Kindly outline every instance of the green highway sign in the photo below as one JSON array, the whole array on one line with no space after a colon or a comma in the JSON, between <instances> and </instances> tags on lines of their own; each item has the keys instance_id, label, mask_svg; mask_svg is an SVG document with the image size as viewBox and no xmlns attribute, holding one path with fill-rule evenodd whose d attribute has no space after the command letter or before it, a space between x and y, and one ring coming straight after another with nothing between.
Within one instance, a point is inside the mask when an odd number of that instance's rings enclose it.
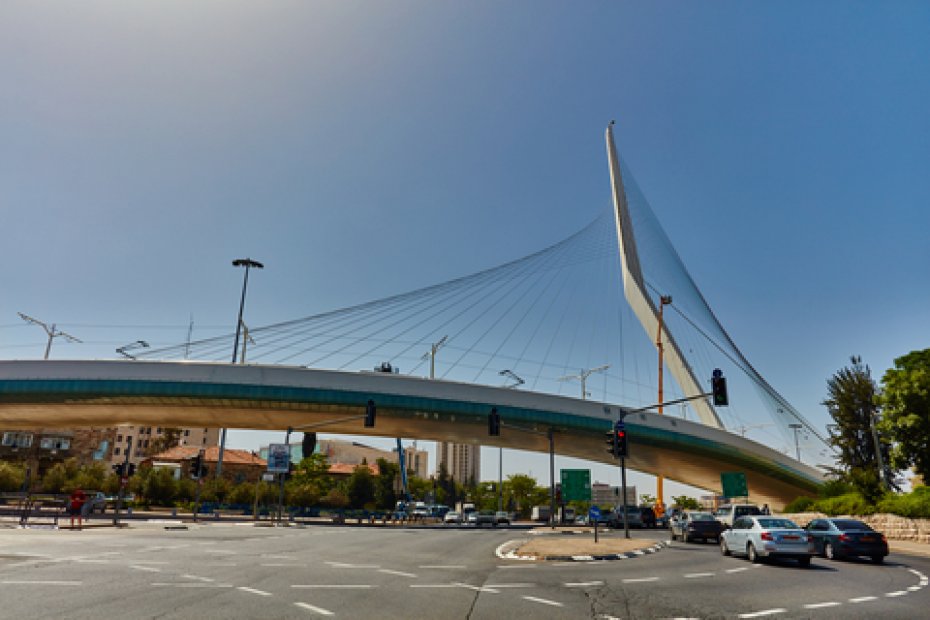
<instances>
[{"instance_id":1,"label":"green highway sign","mask_svg":"<svg viewBox=\"0 0 930 620\"><path fill-rule=\"evenodd\" d=\"M590 470L584 469L562 469L560 471L562 502L577 501L591 501L591 483Z\"/></svg>"},{"instance_id":2,"label":"green highway sign","mask_svg":"<svg viewBox=\"0 0 930 620\"><path fill-rule=\"evenodd\" d=\"M748 488L745 473L741 472L725 472L721 474L722 495L730 498L739 497L749 497Z\"/></svg>"}]
</instances>

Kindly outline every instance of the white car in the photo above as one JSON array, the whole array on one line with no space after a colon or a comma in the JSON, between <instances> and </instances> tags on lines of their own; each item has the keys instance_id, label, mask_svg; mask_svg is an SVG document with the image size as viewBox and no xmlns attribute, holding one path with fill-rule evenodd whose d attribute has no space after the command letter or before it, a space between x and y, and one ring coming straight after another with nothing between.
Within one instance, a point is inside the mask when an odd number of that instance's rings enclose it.
<instances>
[{"instance_id":1,"label":"white car","mask_svg":"<svg viewBox=\"0 0 930 620\"><path fill-rule=\"evenodd\" d=\"M752 563L757 563L766 558L787 558L796 560L801 567L808 567L815 552L813 536L788 519L768 516L743 516L736 519L732 527L724 531L720 536L720 546L722 555L745 555Z\"/></svg>"},{"instance_id":2,"label":"white car","mask_svg":"<svg viewBox=\"0 0 930 620\"><path fill-rule=\"evenodd\" d=\"M453 511L448 511L443 518L443 522L447 524L462 524L462 516L460 513Z\"/></svg>"}]
</instances>

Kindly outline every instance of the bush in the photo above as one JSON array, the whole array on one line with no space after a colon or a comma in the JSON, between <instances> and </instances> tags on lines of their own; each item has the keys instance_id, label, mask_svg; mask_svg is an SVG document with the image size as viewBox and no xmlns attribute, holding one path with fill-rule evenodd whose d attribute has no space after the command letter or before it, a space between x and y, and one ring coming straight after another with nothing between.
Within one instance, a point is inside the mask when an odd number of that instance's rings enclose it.
<instances>
[{"instance_id":1,"label":"bush","mask_svg":"<svg viewBox=\"0 0 930 620\"><path fill-rule=\"evenodd\" d=\"M878 511L891 513L910 518L930 518L930 487L924 486L915 488L910 494L888 494L878 502Z\"/></svg>"},{"instance_id":2,"label":"bush","mask_svg":"<svg viewBox=\"0 0 930 620\"><path fill-rule=\"evenodd\" d=\"M815 499L805 496L797 497L797 498L785 506L784 512L789 513L802 513L811 511L815 503Z\"/></svg>"},{"instance_id":3,"label":"bush","mask_svg":"<svg viewBox=\"0 0 930 620\"><path fill-rule=\"evenodd\" d=\"M875 507L867 502L862 496L855 492L833 497L831 497L814 502L813 509L831 516L844 515L869 515L875 513Z\"/></svg>"},{"instance_id":4,"label":"bush","mask_svg":"<svg viewBox=\"0 0 930 620\"><path fill-rule=\"evenodd\" d=\"M22 465L0 461L0 491L6 492L11 491L19 491L23 486L25 478L25 471Z\"/></svg>"}]
</instances>

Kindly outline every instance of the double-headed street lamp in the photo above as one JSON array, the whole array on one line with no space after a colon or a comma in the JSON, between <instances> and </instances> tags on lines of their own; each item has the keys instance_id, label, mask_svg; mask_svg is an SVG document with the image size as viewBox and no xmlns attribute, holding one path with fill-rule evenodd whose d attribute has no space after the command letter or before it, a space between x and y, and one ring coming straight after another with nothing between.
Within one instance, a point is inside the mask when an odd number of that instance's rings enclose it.
<instances>
[{"instance_id":1,"label":"double-headed street lamp","mask_svg":"<svg viewBox=\"0 0 930 620\"><path fill-rule=\"evenodd\" d=\"M63 337L67 342L81 343L81 340L56 328L55 324L49 326L45 323L27 315L21 312L16 313L27 323L37 325L43 328L48 335L48 339L44 357L45 361L49 358L52 342L55 337Z\"/></svg>"},{"instance_id":2,"label":"double-headed street lamp","mask_svg":"<svg viewBox=\"0 0 930 620\"><path fill-rule=\"evenodd\" d=\"M236 267L245 267L244 278L238 315L234 345L232 356L232 364L236 364L238 352L240 334L243 323L243 315L246 296L249 272L251 268L263 269L263 264L249 258L232 260L232 265ZM217 479L221 476L223 458L226 438L226 427L221 428L221 434L217 465L215 470Z\"/></svg>"}]
</instances>

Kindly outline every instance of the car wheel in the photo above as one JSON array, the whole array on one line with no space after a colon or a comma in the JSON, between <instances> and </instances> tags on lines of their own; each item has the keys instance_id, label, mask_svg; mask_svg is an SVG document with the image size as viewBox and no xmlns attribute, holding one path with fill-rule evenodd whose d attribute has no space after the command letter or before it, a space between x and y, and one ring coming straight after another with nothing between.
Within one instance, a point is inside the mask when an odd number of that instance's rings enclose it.
<instances>
[{"instance_id":1,"label":"car wheel","mask_svg":"<svg viewBox=\"0 0 930 620\"><path fill-rule=\"evenodd\" d=\"M751 542L747 547L747 556L750 562L755 563L759 563L761 559L758 555L754 546Z\"/></svg>"},{"instance_id":2,"label":"car wheel","mask_svg":"<svg viewBox=\"0 0 930 620\"><path fill-rule=\"evenodd\" d=\"M830 560L837 560L838 558L835 552L834 546L830 543L825 543L824 548L824 557Z\"/></svg>"},{"instance_id":3,"label":"car wheel","mask_svg":"<svg viewBox=\"0 0 930 620\"><path fill-rule=\"evenodd\" d=\"M876 556L871 556L871 561L876 564L882 564L884 561L884 556L878 555Z\"/></svg>"},{"instance_id":4,"label":"car wheel","mask_svg":"<svg viewBox=\"0 0 930 620\"><path fill-rule=\"evenodd\" d=\"M721 537L719 540L720 547L722 555L730 557L731 553L724 538Z\"/></svg>"},{"instance_id":5,"label":"car wheel","mask_svg":"<svg viewBox=\"0 0 930 620\"><path fill-rule=\"evenodd\" d=\"M811 564L811 557L809 556L805 556L798 558L798 563L800 567L809 567Z\"/></svg>"}]
</instances>

